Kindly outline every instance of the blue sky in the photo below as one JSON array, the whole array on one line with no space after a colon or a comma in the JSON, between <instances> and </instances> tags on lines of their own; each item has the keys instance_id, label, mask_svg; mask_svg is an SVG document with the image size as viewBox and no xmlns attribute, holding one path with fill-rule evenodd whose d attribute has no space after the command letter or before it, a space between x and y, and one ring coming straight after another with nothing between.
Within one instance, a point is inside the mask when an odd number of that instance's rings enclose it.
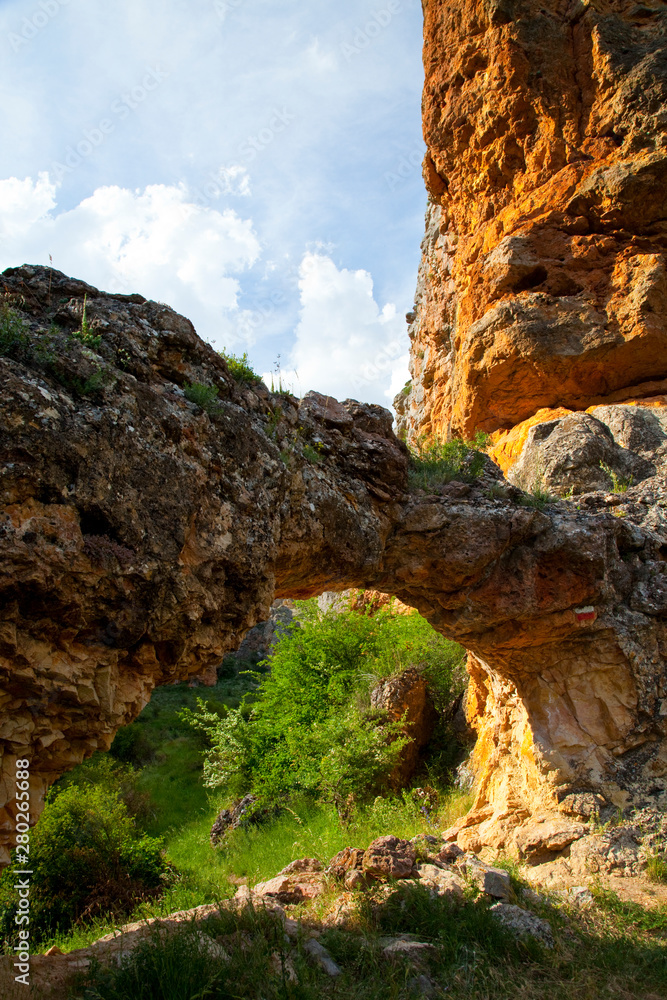
<instances>
[{"instance_id":1,"label":"blue sky","mask_svg":"<svg viewBox=\"0 0 667 1000\"><path fill-rule=\"evenodd\" d=\"M283 376L300 394L313 387L341 398L348 396L386 404L408 376L405 312L412 306L425 204L421 167L421 5L419 0L320 0L316 3L273 0L0 0L0 111L4 141L0 147L0 269L23 262L48 263L110 291L136 291L169 304L192 319L200 335L217 347L248 353L256 370L268 374L278 359Z\"/></svg>"}]
</instances>

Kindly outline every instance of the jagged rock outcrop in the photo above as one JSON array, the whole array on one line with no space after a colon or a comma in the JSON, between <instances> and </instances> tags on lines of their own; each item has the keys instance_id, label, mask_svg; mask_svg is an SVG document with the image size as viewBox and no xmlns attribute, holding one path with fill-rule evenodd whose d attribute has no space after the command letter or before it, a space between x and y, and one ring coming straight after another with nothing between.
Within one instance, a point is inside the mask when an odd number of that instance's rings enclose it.
<instances>
[{"instance_id":1,"label":"jagged rock outcrop","mask_svg":"<svg viewBox=\"0 0 667 1000\"><path fill-rule=\"evenodd\" d=\"M415 309L409 316L413 380L410 393L396 398L401 428L409 437L506 431L544 410L542 421L564 415L553 409L584 410L593 405L653 398L664 406L667 387L667 13L663 0L460 0L430 0L425 5L424 135L428 148L424 171L430 198Z\"/></svg>"},{"instance_id":2,"label":"jagged rock outcrop","mask_svg":"<svg viewBox=\"0 0 667 1000\"><path fill-rule=\"evenodd\" d=\"M402 732L411 740L404 748L397 764L390 776L390 784L397 789L405 788L417 768L421 752L431 739L438 717L426 679L420 670L413 666L392 677L381 680L370 692L370 708L386 712L389 719L394 722L404 720Z\"/></svg>"},{"instance_id":3,"label":"jagged rock outcrop","mask_svg":"<svg viewBox=\"0 0 667 1000\"><path fill-rule=\"evenodd\" d=\"M464 832L469 842L512 840L525 819L553 815L568 795L591 793L618 807L667 787L666 538L655 524L641 527L651 508L638 501L625 518L615 517L605 494L592 494L578 508L564 502L539 511L520 491L485 474L474 483L410 492L407 451L394 436L387 410L309 393L302 401L270 393L262 384L235 383L222 359L197 337L190 323L165 306L134 296L110 296L48 269L25 267L7 271L0 279L4 300L24 318L23 326L4 327L0 375L0 712L0 832L4 853L14 840L16 758L31 760L31 822L40 814L40 799L51 780L97 749L108 747L115 731L138 714L155 686L197 674L238 645L245 631L268 616L274 597L294 598L353 587L381 590L422 611L438 630L470 649L474 687L467 706L480 722L478 795ZM663 483L650 479L655 502L667 503ZM88 331L81 342L84 296Z\"/></svg>"}]
</instances>

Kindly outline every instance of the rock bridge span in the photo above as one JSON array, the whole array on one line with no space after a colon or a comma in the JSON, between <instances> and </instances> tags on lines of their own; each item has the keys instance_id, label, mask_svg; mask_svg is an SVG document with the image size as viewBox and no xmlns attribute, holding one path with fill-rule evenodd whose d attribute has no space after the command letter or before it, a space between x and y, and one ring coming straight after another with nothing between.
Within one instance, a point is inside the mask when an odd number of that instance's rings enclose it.
<instances>
[{"instance_id":1,"label":"rock bridge span","mask_svg":"<svg viewBox=\"0 0 667 1000\"><path fill-rule=\"evenodd\" d=\"M49 269L26 266L6 271L0 280L5 306L22 319L0 357L0 837L6 862L15 827L14 776L16 759L31 760L33 822L49 783L97 749L107 749L116 731L140 713L154 687L198 674L238 645L247 628L266 618L274 597L302 597L356 586L384 591L419 609L440 632L466 645L472 681L468 710L479 734L474 756L478 797L458 837L465 845L517 843L540 818L572 815L575 793L595 793L617 807L667 787L667 679L665 671L667 580L662 522L614 517L604 496L536 509L491 466L472 484L452 482L427 492L409 489L407 449L394 435L388 410L310 393L301 401L232 378L224 362L181 315L139 296L112 296ZM198 406L184 395L187 385L207 386ZM80 337L85 296L89 333L85 342Z\"/></svg>"}]
</instances>

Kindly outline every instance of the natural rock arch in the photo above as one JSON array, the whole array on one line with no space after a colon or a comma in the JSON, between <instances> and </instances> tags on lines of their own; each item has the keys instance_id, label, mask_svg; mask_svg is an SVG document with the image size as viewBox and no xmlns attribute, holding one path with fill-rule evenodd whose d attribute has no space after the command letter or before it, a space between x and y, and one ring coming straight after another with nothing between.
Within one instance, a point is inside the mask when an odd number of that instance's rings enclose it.
<instances>
[{"instance_id":1,"label":"natural rock arch","mask_svg":"<svg viewBox=\"0 0 667 1000\"><path fill-rule=\"evenodd\" d=\"M497 469L471 485L453 482L429 494L409 490L407 450L392 433L390 414L381 408L309 394L303 401L234 381L221 358L197 337L190 323L165 306L136 296L111 296L44 267L7 270L0 280L6 300L30 321L0 365L0 419L3 472L0 482L0 834L5 861L14 836L14 761L32 760L33 822L48 783L96 749L108 747L115 731L138 714L155 686L199 673L237 645L247 629L266 616L274 597L304 597L326 590L366 587L394 594L423 613L437 629L471 649L472 695L469 704L480 734L474 758L478 777L477 801L458 838L469 846L525 840L536 817L553 815L572 792L595 792L617 806L641 797L667 774L665 641L667 588L664 538L658 532L613 516L601 495L582 509L563 503L538 511L514 488L497 489ZM66 334L80 328L84 294L91 331L102 339L93 350ZM203 408L185 399L184 384L204 384L219 391Z\"/></svg>"}]
</instances>

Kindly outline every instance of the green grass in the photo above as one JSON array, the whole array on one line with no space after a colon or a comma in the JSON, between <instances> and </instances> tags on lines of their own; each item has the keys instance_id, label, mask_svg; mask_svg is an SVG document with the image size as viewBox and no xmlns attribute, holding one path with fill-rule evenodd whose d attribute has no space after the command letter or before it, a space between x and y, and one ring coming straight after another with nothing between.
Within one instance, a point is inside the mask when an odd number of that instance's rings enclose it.
<instances>
[{"instance_id":1,"label":"green grass","mask_svg":"<svg viewBox=\"0 0 667 1000\"><path fill-rule=\"evenodd\" d=\"M355 810L348 828L341 827L335 806L322 804L305 797L292 802L289 812L283 811L270 822L235 831L224 841L224 845L214 850L209 847L209 831L218 811L214 808L185 825L168 840L167 857L184 875L192 886L197 880L210 897L203 901L232 894L235 888L229 877L247 878L250 885L271 878L294 859L313 856L325 863L346 846L366 847L374 839L389 832L408 840L417 834L431 832L435 827L420 811L418 804L399 798L378 798L373 805ZM444 801L437 815L437 824L440 829L448 825L470 808L471 800L468 794L453 791Z\"/></svg>"},{"instance_id":2,"label":"green grass","mask_svg":"<svg viewBox=\"0 0 667 1000\"><path fill-rule=\"evenodd\" d=\"M600 460L600 466L605 473L609 476L612 482L612 493L617 494L626 493L633 483L633 476L625 477L620 475L608 465Z\"/></svg>"},{"instance_id":3,"label":"green grass","mask_svg":"<svg viewBox=\"0 0 667 1000\"><path fill-rule=\"evenodd\" d=\"M667 883L667 860L656 853L648 857L647 862L646 876L651 881L658 883Z\"/></svg>"},{"instance_id":4,"label":"green grass","mask_svg":"<svg viewBox=\"0 0 667 1000\"><path fill-rule=\"evenodd\" d=\"M544 473L538 468L533 482L528 489L525 489L523 495L520 499L520 504L526 507L530 507L541 511L548 505L557 501L559 498L550 491L544 484Z\"/></svg>"},{"instance_id":5,"label":"green grass","mask_svg":"<svg viewBox=\"0 0 667 1000\"><path fill-rule=\"evenodd\" d=\"M452 792L444 798L437 815L429 821L421 812L418 804L408 798L378 799L372 806L356 810L348 827L342 829L334 805L324 805L307 798L292 802L289 808L263 824L233 831L218 848L212 848L209 841L210 829L223 802L208 800L200 779L193 772L183 781L170 782L167 777L179 758L177 753L169 761L144 769L142 787L161 792L155 796L156 814L145 826L148 833L164 835L167 859L179 872L160 900L141 904L128 920L162 915L231 897L243 878L251 885L272 877L293 860L303 857L317 857L324 863L346 846L366 847L373 839L389 832L408 839L419 833L432 832L434 820L440 829L447 826L470 808L471 799L468 793ZM42 944L44 950L56 943L64 952L84 947L118 924L110 920L95 922L93 928L81 927L66 935L57 935ZM187 809L173 803L188 782L195 789L187 794Z\"/></svg>"},{"instance_id":6,"label":"green grass","mask_svg":"<svg viewBox=\"0 0 667 1000\"><path fill-rule=\"evenodd\" d=\"M482 450L488 443L488 436L480 433L471 441L466 442L460 439L455 439L443 443L436 440L421 442L411 456L409 470L409 486L414 489L428 489L455 480L463 482L473 482L484 472L485 456Z\"/></svg>"},{"instance_id":7,"label":"green grass","mask_svg":"<svg viewBox=\"0 0 667 1000\"><path fill-rule=\"evenodd\" d=\"M462 905L435 897L418 886L403 884L383 901L374 893L357 893L358 914L356 932L330 928L320 939L343 972L333 981L308 961L304 948L308 933L287 940L278 919L263 911L225 912L197 926L185 924L178 932L149 938L120 966L107 971L94 969L71 995L89 1000L316 1000L333 997L343 1000L406 1000L419 994L412 981L417 971L428 975L437 991L434 995L459 1000L645 1000L666 996L665 938L619 919L614 911L568 908L550 914L556 945L551 951L530 940L516 941L493 920L488 901L470 892ZM432 945L433 951L422 959L418 970L403 960L389 960L383 953L383 936L407 932Z\"/></svg>"}]
</instances>

